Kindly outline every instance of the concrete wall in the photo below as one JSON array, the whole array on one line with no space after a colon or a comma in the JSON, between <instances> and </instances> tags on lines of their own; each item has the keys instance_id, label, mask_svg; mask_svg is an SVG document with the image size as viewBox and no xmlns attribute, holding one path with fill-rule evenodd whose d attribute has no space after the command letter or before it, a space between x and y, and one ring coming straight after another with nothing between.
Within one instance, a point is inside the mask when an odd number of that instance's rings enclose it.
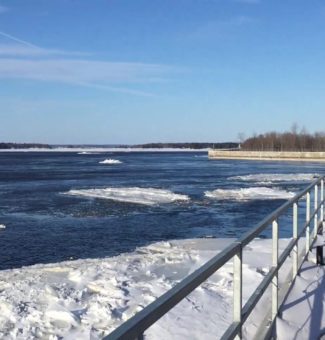
<instances>
[{"instance_id":1,"label":"concrete wall","mask_svg":"<svg viewBox=\"0 0 325 340\"><path fill-rule=\"evenodd\" d=\"M255 151L241 151L235 150L237 151L217 150L209 150L208 155L210 159L240 159L263 160L282 160L305 161L321 161L325 162L325 152L287 152Z\"/></svg>"}]
</instances>

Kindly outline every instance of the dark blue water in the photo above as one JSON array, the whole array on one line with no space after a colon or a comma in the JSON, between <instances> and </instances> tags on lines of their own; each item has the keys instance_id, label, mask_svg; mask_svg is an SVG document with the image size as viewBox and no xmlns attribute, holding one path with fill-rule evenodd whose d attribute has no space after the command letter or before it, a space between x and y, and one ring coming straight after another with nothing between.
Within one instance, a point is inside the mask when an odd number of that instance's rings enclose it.
<instances>
[{"instance_id":1,"label":"dark blue water","mask_svg":"<svg viewBox=\"0 0 325 340\"><path fill-rule=\"evenodd\" d=\"M228 189L254 186L254 183L231 180L230 176L260 173L324 173L324 164L220 160L208 160L205 153L124 153L81 155L74 153L28 153L0 153L0 224L6 224L6 229L0 230L0 269L11 268L38 263L56 262L69 259L102 257L115 255L155 241L200 237L239 237L277 207L284 203L282 199L240 201L211 199L204 196L205 191L220 188ZM65 195L70 189L106 188L104 187L135 187L168 189L174 192L190 196L190 201L148 206L104 199L90 199ZM276 187L291 191L298 191L306 186L306 182L279 182ZM118 159L124 163L116 165L103 165L98 163L106 158ZM281 228L281 236L291 236L290 226L285 222ZM267 231L263 236L268 237Z\"/></svg>"}]
</instances>

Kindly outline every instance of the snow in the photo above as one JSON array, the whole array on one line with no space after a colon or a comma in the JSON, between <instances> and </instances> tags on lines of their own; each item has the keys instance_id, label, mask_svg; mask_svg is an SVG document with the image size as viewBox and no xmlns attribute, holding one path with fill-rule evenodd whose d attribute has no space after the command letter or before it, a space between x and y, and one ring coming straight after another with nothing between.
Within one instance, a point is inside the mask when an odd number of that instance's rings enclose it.
<instances>
[{"instance_id":1,"label":"snow","mask_svg":"<svg viewBox=\"0 0 325 340\"><path fill-rule=\"evenodd\" d=\"M324 339L325 333L325 270L324 266L318 266L311 262L305 262L302 267L301 274L297 276L294 284L281 310L282 312L281 318L277 318L276 323L277 331L279 340L285 340L289 338L298 340L311 339Z\"/></svg>"},{"instance_id":2,"label":"snow","mask_svg":"<svg viewBox=\"0 0 325 340\"><path fill-rule=\"evenodd\" d=\"M206 191L205 196L209 198L221 200L246 200L267 199L271 199L269 200L278 199L289 199L295 196L295 192L290 192L285 190L276 188L260 187L249 187L251 188L228 189L218 189L211 191Z\"/></svg>"},{"instance_id":3,"label":"snow","mask_svg":"<svg viewBox=\"0 0 325 340\"><path fill-rule=\"evenodd\" d=\"M65 194L76 196L81 196L91 198L96 198L107 199L122 202L126 202L147 205L152 205L165 203L169 203L177 201L188 201L189 197L186 195L173 193L172 191L160 189L152 188L128 187L117 188L109 187L108 188L96 189L84 189L76 190L72 189Z\"/></svg>"},{"instance_id":4,"label":"snow","mask_svg":"<svg viewBox=\"0 0 325 340\"><path fill-rule=\"evenodd\" d=\"M41 264L15 269L0 271L0 339L100 339L172 287L231 243L233 239L209 239L181 240L155 243L115 257L99 259L88 259L49 264ZM231 260L145 332L147 340L166 339L215 339L220 337L232 322L233 270ZM278 339L317 339L320 330L325 328L324 269L307 261L284 305L282 318L277 320ZM255 239L244 249L243 262L243 303L245 303L269 270L271 266L271 239ZM268 289L243 327L243 337L247 339L254 338L257 327L264 319L271 305L270 293ZM280 288L292 265L290 259L280 274ZM290 239L279 239L280 253L288 243ZM311 316L311 308L315 313Z\"/></svg>"},{"instance_id":5,"label":"snow","mask_svg":"<svg viewBox=\"0 0 325 340\"><path fill-rule=\"evenodd\" d=\"M123 163L119 160L113 159L105 159L105 160L98 162L101 164L120 164Z\"/></svg>"},{"instance_id":6,"label":"snow","mask_svg":"<svg viewBox=\"0 0 325 340\"><path fill-rule=\"evenodd\" d=\"M36 338L49 339L100 339L169 289L212 257L230 243L232 239L195 239L157 243L139 248L133 252L110 258L80 260L19 268L0 272L0 337L6 339L32 339ZM145 332L148 339L214 339L220 337L232 321L232 263L229 262ZM244 277L243 298L245 302L256 288L271 265L271 241L256 239L244 251L243 273ZM243 330L245 337L250 338L256 329L249 323ZM253 317L257 323L264 316L259 312ZM281 250L289 240L280 240ZM265 295L268 306L270 296Z\"/></svg>"}]
</instances>

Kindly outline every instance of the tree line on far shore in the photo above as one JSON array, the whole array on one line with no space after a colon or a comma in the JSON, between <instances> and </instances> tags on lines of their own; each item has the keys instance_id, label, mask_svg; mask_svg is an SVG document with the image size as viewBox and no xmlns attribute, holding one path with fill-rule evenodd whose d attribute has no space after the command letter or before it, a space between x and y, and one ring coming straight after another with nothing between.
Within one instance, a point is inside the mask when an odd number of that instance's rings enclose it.
<instances>
[{"instance_id":1,"label":"tree line on far shore","mask_svg":"<svg viewBox=\"0 0 325 340\"><path fill-rule=\"evenodd\" d=\"M307 132L305 128L302 128L298 133L298 128L296 124L291 128L291 131L281 133L275 132L268 132L263 134L255 135L242 141L240 145L242 150L253 151L321 151L325 151L325 132L316 132L312 134Z\"/></svg>"},{"instance_id":2,"label":"tree line on far shore","mask_svg":"<svg viewBox=\"0 0 325 340\"><path fill-rule=\"evenodd\" d=\"M169 148L192 149L197 149L197 150L209 148L227 149L238 148L239 143L235 142L206 143L202 142L182 143L151 143L132 145L124 144L126 145L54 145L35 143L14 143L10 142L8 143L0 142L0 149L27 149L31 148L46 149L54 149L59 147L74 148L85 148L89 147L110 148L141 148L146 149L151 148L156 149Z\"/></svg>"},{"instance_id":3,"label":"tree line on far shore","mask_svg":"<svg viewBox=\"0 0 325 340\"><path fill-rule=\"evenodd\" d=\"M216 148L217 149L227 149L238 148L239 144L235 142L229 142L213 143L193 142L191 143L152 143L140 144L131 146L131 148L142 148L146 149L151 148L155 149L170 148L196 149Z\"/></svg>"},{"instance_id":4,"label":"tree line on far shore","mask_svg":"<svg viewBox=\"0 0 325 340\"><path fill-rule=\"evenodd\" d=\"M0 149L27 149L31 148L46 149L50 149L51 147L51 146L47 144L33 143L16 143L8 142L10 143L2 142L0 144Z\"/></svg>"}]
</instances>

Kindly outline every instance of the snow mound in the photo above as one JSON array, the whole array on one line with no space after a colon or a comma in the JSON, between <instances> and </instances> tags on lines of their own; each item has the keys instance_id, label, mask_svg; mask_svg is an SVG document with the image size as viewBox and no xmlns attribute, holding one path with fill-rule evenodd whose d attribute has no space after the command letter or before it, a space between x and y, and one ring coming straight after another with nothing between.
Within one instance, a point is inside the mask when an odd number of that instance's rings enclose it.
<instances>
[{"instance_id":1,"label":"snow mound","mask_svg":"<svg viewBox=\"0 0 325 340\"><path fill-rule=\"evenodd\" d=\"M178 194L174 193L168 190L159 189L151 188L129 187L119 188L110 188L96 189L90 189L70 190L67 194L75 196L81 196L93 198L99 198L112 200L121 202L125 202L141 204L146 205L152 205L164 203L170 203L176 201L188 201L189 199L188 195Z\"/></svg>"},{"instance_id":2,"label":"snow mound","mask_svg":"<svg viewBox=\"0 0 325 340\"><path fill-rule=\"evenodd\" d=\"M261 199L265 200L280 199L289 199L294 197L295 193L280 189L264 187L250 187L252 188L229 189L218 189L211 191L206 191L205 194L206 197L215 199L224 200L256 200Z\"/></svg>"},{"instance_id":3,"label":"snow mound","mask_svg":"<svg viewBox=\"0 0 325 340\"><path fill-rule=\"evenodd\" d=\"M122 162L118 160L114 159L105 159L105 160L98 162L101 164L121 164Z\"/></svg>"},{"instance_id":4,"label":"snow mound","mask_svg":"<svg viewBox=\"0 0 325 340\"><path fill-rule=\"evenodd\" d=\"M238 176L229 177L228 179L230 180L234 180L249 181L266 183L279 182L284 182L311 181L319 176L318 174L306 173L292 174L294 173L288 174L273 174L261 173L259 174L253 174Z\"/></svg>"}]
</instances>

